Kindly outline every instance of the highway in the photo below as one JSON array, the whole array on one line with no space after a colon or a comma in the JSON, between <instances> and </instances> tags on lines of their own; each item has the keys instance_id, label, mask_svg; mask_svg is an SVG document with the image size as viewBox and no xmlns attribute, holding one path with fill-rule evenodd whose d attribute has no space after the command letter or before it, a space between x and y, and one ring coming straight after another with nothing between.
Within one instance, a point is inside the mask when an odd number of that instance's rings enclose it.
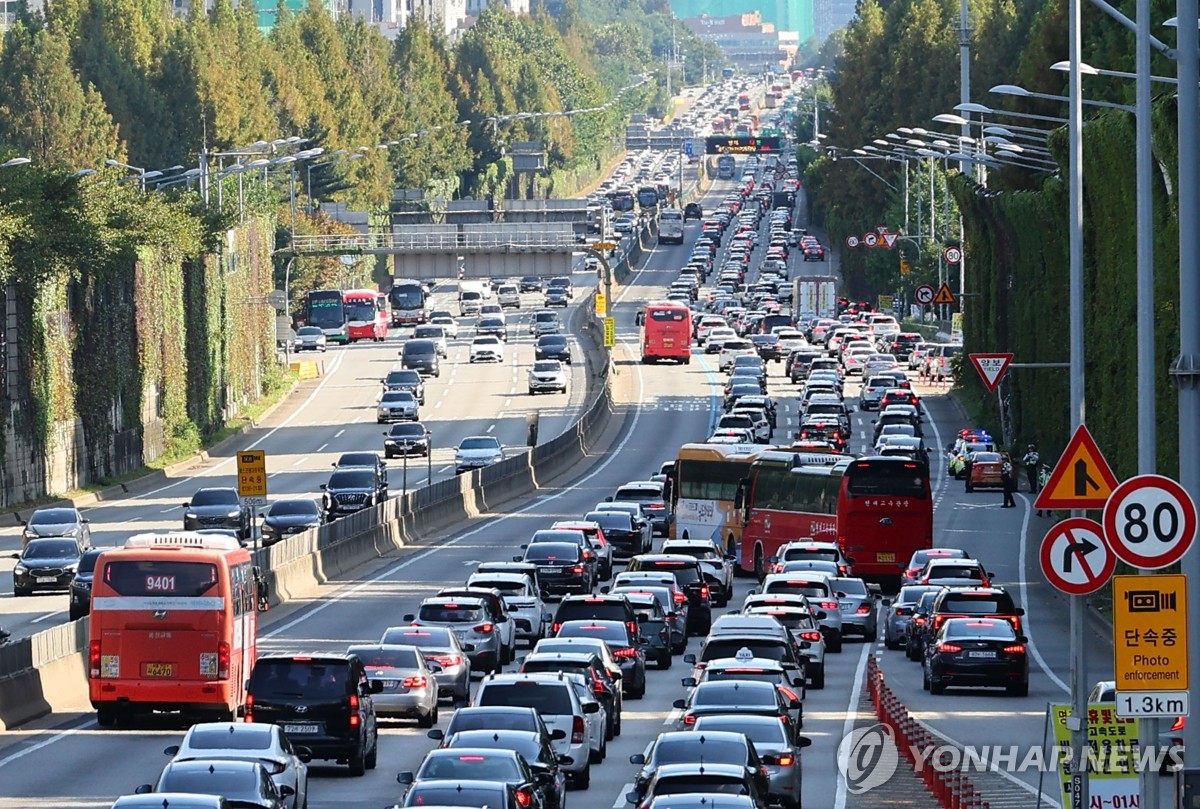
<instances>
[{"instance_id":1,"label":"highway","mask_svg":"<svg viewBox=\"0 0 1200 809\"><path fill-rule=\"evenodd\" d=\"M719 413L720 376L713 360L697 354L690 366L643 366L636 362L635 302L660 297L690 249L686 246L654 249L645 269L619 289L616 311L619 341L614 392L621 409L593 462L554 487L489 518L355 570L352 576L325 586L312 599L273 610L265 618L261 648L272 650L340 650L353 641L372 641L440 586L462 581L478 561L508 559L525 536L555 520L579 516L625 481L647 477L684 442L702 440ZM1066 645L1065 603L1042 582L1035 550L1050 520L1034 518L1028 495L1018 494L1018 508L1000 511L1000 493L965 494L961 482L949 481L935 452L935 544L962 547L977 555L1028 611L1026 629L1033 654L1029 697L1018 698L972 691L933 696L921 690L919 666L875 643L848 642L841 654L827 657L827 688L806 693L804 734L814 742L804 753L804 803L811 808L869 804L840 792L835 764L837 744L853 722L867 656L877 652L888 681L912 711L939 733L960 743L1037 745L1042 737L1045 705L1065 699ZM44 806L101 807L140 784L153 782L166 760L161 748L178 742L182 729L165 725L130 731L98 730L85 704L77 713L61 713L0 736L0 809ZM275 428L247 438L281 454L280 490L315 491L332 456L345 449L375 446L369 409L380 373L394 358L380 347L341 351L342 358L303 404L280 410ZM620 809L636 769L627 759L675 723L671 703L685 694L679 680L690 672L677 658L671 670L649 672L646 698L625 703L624 734L608 744L608 760L594 769L591 789L568 794L571 809ZM410 722L382 723L379 768L356 780L339 767L313 766L309 800L314 808L350 806L384 807L400 797L395 772L414 768L433 743ZM492 426L505 443L519 443L525 433L520 398L498 419L512 377L507 366L462 369L439 382L455 391L444 396L435 380L429 401L447 401L438 418L452 434L445 443ZM133 502L102 506L103 521L167 527L175 525L179 505L195 483L181 482ZM956 406L939 390L917 385L927 407L927 442L942 448L965 423ZM796 424L793 389L772 367L772 394L782 401L776 441L784 442ZM870 437L870 414L855 413L853 451L862 451ZM1030 798L1039 778L1036 772L1017 775L1011 794ZM229 469L217 463L197 474L227 482ZM1089 638L1096 650L1107 648L1108 639L1098 631ZM732 610L752 584L739 578ZM729 185L720 183L704 202L707 210ZM1053 776L1047 776L1044 789L1056 804ZM857 400L857 384L847 385L847 400ZM699 227L688 222L689 244ZM492 403L472 402L487 391ZM1087 680L1109 675L1098 668Z\"/></svg>"}]
</instances>

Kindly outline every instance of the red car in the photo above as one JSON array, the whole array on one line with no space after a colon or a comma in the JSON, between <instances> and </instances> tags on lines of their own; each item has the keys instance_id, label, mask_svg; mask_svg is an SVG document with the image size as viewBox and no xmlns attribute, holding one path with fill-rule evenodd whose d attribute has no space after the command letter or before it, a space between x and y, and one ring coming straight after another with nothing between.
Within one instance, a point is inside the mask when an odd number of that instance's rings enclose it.
<instances>
[{"instance_id":1,"label":"red car","mask_svg":"<svg viewBox=\"0 0 1200 809\"><path fill-rule=\"evenodd\" d=\"M967 456L965 467L966 475L965 489L968 493L973 491L977 488L1003 488L1004 484L1003 473L1004 464L1010 464L1009 458L1005 453L986 451L976 451Z\"/></svg>"}]
</instances>

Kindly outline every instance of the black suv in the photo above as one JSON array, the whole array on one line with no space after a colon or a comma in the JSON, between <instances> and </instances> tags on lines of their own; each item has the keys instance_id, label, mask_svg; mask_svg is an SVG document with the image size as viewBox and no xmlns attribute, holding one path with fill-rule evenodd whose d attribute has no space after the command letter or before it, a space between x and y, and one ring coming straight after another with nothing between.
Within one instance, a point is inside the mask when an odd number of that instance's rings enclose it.
<instances>
[{"instance_id":1,"label":"black suv","mask_svg":"<svg viewBox=\"0 0 1200 809\"><path fill-rule=\"evenodd\" d=\"M316 758L348 763L352 775L363 775L366 769L375 769L378 752L378 734L372 694L382 691L382 682L368 680L363 662L354 654L321 654L305 655L271 654L259 656L250 679L245 717L247 721L280 725L290 739L302 740Z\"/></svg>"},{"instance_id":2,"label":"black suv","mask_svg":"<svg viewBox=\"0 0 1200 809\"><path fill-rule=\"evenodd\" d=\"M425 385L423 379L418 371L409 369L396 369L389 372L381 382L386 391L410 391L421 405L425 405Z\"/></svg>"},{"instance_id":3,"label":"black suv","mask_svg":"<svg viewBox=\"0 0 1200 809\"><path fill-rule=\"evenodd\" d=\"M539 337L535 349L535 360L557 359L566 364L571 364L571 355L566 335L544 335Z\"/></svg>"},{"instance_id":4,"label":"black suv","mask_svg":"<svg viewBox=\"0 0 1200 809\"><path fill-rule=\"evenodd\" d=\"M584 520L599 523L606 539L612 546L614 557L630 557L647 549L644 527L637 523L630 513L621 511L594 511L586 514Z\"/></svg>"},{"instance_id":5,"label":"black suv","mask_svg":"<svg viewBox=\"0 0 1200 809\"><path fill-rule=\"evenodd\" d=\"M333 519L373 507L387 498L388 488L386 473L369 467L343 467L335 469L328 482L319 486L325 492L325 506L328 519Z\"/></svg>"},{"instance_id":6,"label":"black suv","mask_svg":"<svg viewBox=\"0 0 1200 809\"><path fill-rule=\"evenodd\" d=\"M691 219L701 220L703 216L702 206L696 202L690 202L685 205L683 213L683 217L684 221Z\"/></svg>"},{"instance_id":7,"label":"black suv","mask_svg":"<svg viewBox=\"0 0 1200 809\"><path fill-rule=\"evenodd\" d=\"M90 611L90 597L97 557L108 548L93 548L86 551L81 558L70 587L69 620L73 621L88 615Z\"/></svg>"},{"instance_id":8,"label":"black suv","mask_svg":"<svg viewBox=\"0 0 1200 809\"><path fill-rule=\"evenodd\" d=\"M568 621L585 620L620 621L625 624L635 639L639 635L637 615L627 598L623 595L565 596L557 608L552 625L552 633L557 634L563 623Z\"/></svg>"},{"instance_id":9,"label":"black suv","mask_svg":"<svg viewBox=\"0 0 1200 809\"><path fill-rule=\"evenodd\" d=\"M216 528L233 530L237 532L239 539L248 539L251 535L250 509L242 505L236 489L225 487L210 487L197 490L190 501L183 504L184 513L183 526L184 531Z\"/></svg>"},{"instance_id":10,"label":"black suv","mask_svg":"<svg viewBox=\"0 0 1200 809\"><path fill-rule=\"evenodd\" d=\"M945 621L951 618L988 618L1009 621L1017 634L1023 634L1021 618L1024 614L1024 610L1016 606L1011 596L1003 587L949 587L938 591L930 609L930 633L936 633Z\"/></svg>"},{"instance_id":11,"label":"black suv","mask_svg":"<svg viewBox=\"0 0 1200 809\"><path fill-rule=\"evenodd\" d=\"M512 561L529 563L536 566L536 583L543 594L574 592L584 594L590 592L592 584L588 563L583 557L583 551L578 545L567 542L540 542L527 545L523 556L514 556Z\"/></svg>"},{"instance_id":12,"label":"black suv","mask_svg":"<svg viewBox=\"0 0 1200 809\"><path fill-rule=\"evenodd\" d=\"M694 557L678 554L637 555L630 560L627 571L651 571L674 574L679 586L688 597L689 605L688 633L692 635L706 635L711 627L711 610L710 587L706 580L699 560Z\"/></svg>"}]
</instances>

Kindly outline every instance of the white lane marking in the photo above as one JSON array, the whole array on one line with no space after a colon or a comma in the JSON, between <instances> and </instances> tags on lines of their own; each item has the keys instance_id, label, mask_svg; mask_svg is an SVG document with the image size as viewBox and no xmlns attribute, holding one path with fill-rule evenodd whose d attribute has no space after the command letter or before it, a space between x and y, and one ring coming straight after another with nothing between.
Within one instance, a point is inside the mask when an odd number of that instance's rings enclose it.
<instances>
[{"instance_id":1,"label":"white lane marking","mask_svg":"<svg viewBox=\"0 0 1200 809\"><path fill-rule=\"evenodd\" d=\"M300 466L308 461L308 456L305 456L296 461L292 466Z\"/></svg>"},{"instance_id":2,"label":"white lane marking","mask_svg":"<svg viewBox=\"0 0 1200 809\"><path fill-rule=\"evenodd\" d=\"M345 429L342 429L335 433L334 438L337 438L341 436L345 431Z\"/></svg>"},{"instance_id":3,"label":"white lane marking","mask_svg":"<svg viewBox=\"0 0 1200 809\"><path fill-rule=\"evenodd\" d=\"M683 713L681 709L673 708L668 714L663 723L665 725L672 726L678 723Z\"/></svg>"},{"instance_id":4,"label":"white lane marking","mask_svg":"<svg viewBox=\"0 0 1200 809\"><path fill-rule=\"evenodd\" d=\"M158 512L161 514L170 513L175 511L178 510L174 507L168 507L170 508L163 509Z\"/></svg>"},{"instance_id":5,"label":"white lane marking","mask_svg":"<svg viewBox=\"0 0 1200 809\"><path fill-rule=\"evenodd\" d=\"M53 617L55 617L61 614L58 610L54 612L50 612L30 621L31 624L36 624Z\"/></svg>"},{"instance_id":6,"label":"white lane marking","mask_svg":"<svg viewBox=\"0 0 1200 809\"><path fill-rule=\"evenodd\" d=\"M867 659L871 651L870 645L864 645L857 663L853 682L843 724L842 738L849 736L853 730L858 717L857 704L860 698L863 687ZM844 775L848 762L840 759L837 766L838 772L834 809L845 809L848 795L846 779Z\"/></svg>"},{"instance_id":7,"label":"white lane marking","mask_svg":"<svg viewBox=\"0 0 1200 809\"><path fill-rule=\"evenodd\" d=\"M503 406L507 407L511 405L512 401L511 399L506 399ZM511 394L514 391L510 391Z\"/></svg>"},{"instance_id":8,"label":"white lane marking","mask_svg":"<svg viewBox=\"0 0 1200 809\"><path fill-rule=\"evenodd\" d=\"M435 405L435 409L437 408L441 408L443 404L443 401L439 400Z\"/></svg>"},{"instance_id":9,"label":"white lane marking","mask_svg":"<svg viewBox=\"0 0 1200 809\"><path fill-rule=\"evenodd\" d=\"M1027 535L1030 517L1030 510L1027 498L1022 495L1021 499L1024 510L1020 535L1018 566L1017 576L1021 602L1026 608L1026 614L1022 617L1024 633L1027 637L1027 647L1032 654L1039 667L1056 686L1066 693L1070 693L1070 687L1051 670L1038 649L1033 636L1032 623L1029 617L1032 611L1028 609L1029 601L1027 593L1026 571L1027 553Z\"/></svg>"},{"instance_id":10,"label":"white lane marking","mask_svg":"<svg viewBox=\"0 0 1200 809\"><path fill-rule=\"evenodd\" d=\"M136 517L132 517L125 521L127 523L131 523L140 521L142 518L138 516L134 516Z\"/></svg>"},{"instance_id":11,"label":"white lane marking","mask_svg":"<svg viewBox=\"0 0 1200 809\"><path fill-rule=\"evenodd\" d=\"M0 768L42 749L62 739L66 738L86 729L97 726L95 720L90 718L82 721L78 724L62 730L36 743L0 759Z\"/></svg>"},{"instance_id":12,"label":"white lane marking","mask_svg":"<svg viewBox=\"0 0 1200 809\"><path fill-rule=\"evenodd\" d=\"M631 782L625 784L613 805L612 809L620 809L628 803L625 797L627 793L633 790L634 784Z\"/></svg>"},{"instance_id":13,"label":"white lane marking","mask_svg":"<svg viewBox=\"0 0 1200 809\"><path fill-rule=\"evenodd\" d=\"M328 446L328 442L320 446L317 450L318 453L323 452L326 448Z\"/></svg>"},{"instance_id":14,"label":"white lane marking","mask_svg":"<svg viewBox=\"0 0 1200 809\"><path fill-rule=\"evenodd\" d=\"M486 433L490 433L494 430L496 425L492 424L487 428Z\"/></svg>"}]
</instances>

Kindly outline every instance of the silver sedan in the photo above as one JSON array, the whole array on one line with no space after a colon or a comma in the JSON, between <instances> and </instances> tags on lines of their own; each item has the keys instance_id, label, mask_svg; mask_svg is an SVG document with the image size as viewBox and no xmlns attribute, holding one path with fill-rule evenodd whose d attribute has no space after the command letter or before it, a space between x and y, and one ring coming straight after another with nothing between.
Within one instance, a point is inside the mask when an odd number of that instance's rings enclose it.
<instances>
[{"instance_id":1,"label":"silver sedan","mask_svg":"<svg viewBox=\"0 0 1200 809\"><path fill-rule=\"evenodd\" d=\"M447 627L422 627L405 625L387 628L379 643L387 645L395 644L416 646L424 656L437 681L439 698L449 698L456 702L466 704L470 695L470 680L472 669L467 653L452 630Z\"/></svg>"},{"instance_id":2,"label":"silver sedan","mask_svg":"<svg viewBox=\"0 0 1200 809\"><path fill-rule=\"evenodd\" d=\"M940 590L940 585L910 585L902 587L897 595L885 611L883 638L887 649L902 649L905 645L906 628L911 620L915 609L923 594Z\"/></svg>"},{"instance_id":3,"label":"silver sedan","mask_svg":"<svg viewBox=\"0 0 1200 809\"><path fill-rule=\"evenodd\" d=\"M406 390L384 391L377 405L377 423L384 423L399 420L417 420L419 415L419 407L417 399L411 391Z\"/></svg>"},{"instance_id":4,"label":"silver sedan","mask_svg":"<svg viewBox=\"0 0 1200 809\"><path fill-rule=\"evenodd\" d=\"M774 717L739 714L700 716L691 728L692 732L723 731L733 731L745 734L753 743L762 760L768 775L768 796L786 809L799 809L801 802L802 775L800 748L811 746L811 740L804 736L792 736L786 726Z\"/></svg>"},{"instance_id":5,"label":"silver sedan","mask_svg":"<svg viewBox=\"0 0 1200 809\"><path fill-rule=\"evenodd\" d=\"M393 717L416 718L419 727L430 728L438 721L438 683L421 650L414 646L377 644L350 647L347 652L358 656L366 667L368 679L382 682L382 690L373 697L378 717Z\"/></svg>"},{"instance_id":6,"label":"silver sedan","mask_svg":"<svg viewBox=\"0 0 1200 809\"><path fill-rule=\"evenodd\" d=\"M304 747L292 745L279 725L227 722L197 723L188 730L180 744L167 747L164 752L172 757L172 763L209 760L240 761L265 764L277 789L286 786L294 791L290 804L293 809L300 809L307 805L307 762L311 760L311 751Z\"/></svg>"},{"instance_id":7,"label":"silver sedan","mask_svg":"<svg viewBox=\"0 0 1200 809\"><path fill-rule=\"evenodd\" d=\"M838 578L830 580L836 593L842 620L842 636L852 633L861 635L866 641L874 640L877 634L879 607L879 594L871 590L863 580L858 578Z\"/></svg>"}]
</instances>

